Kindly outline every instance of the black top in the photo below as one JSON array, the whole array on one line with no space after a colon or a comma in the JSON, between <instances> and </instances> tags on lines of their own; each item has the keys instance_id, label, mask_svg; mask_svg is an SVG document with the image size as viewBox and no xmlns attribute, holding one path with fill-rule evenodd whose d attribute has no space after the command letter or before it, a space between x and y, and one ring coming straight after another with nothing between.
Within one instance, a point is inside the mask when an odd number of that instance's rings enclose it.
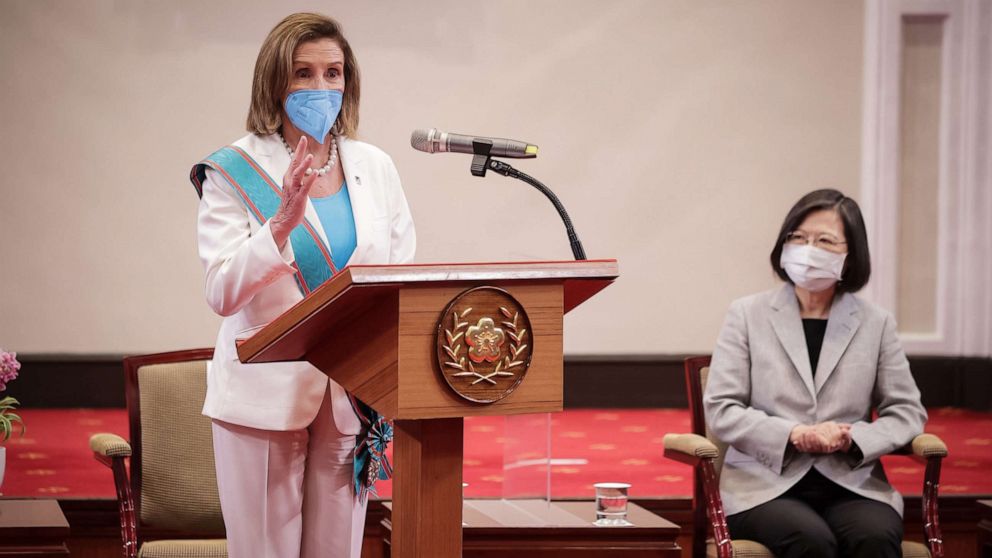
<instances>
[{"instance_id":1,"label":"black top","mask_svg":"<svg viewBox=\"0 0 992 558\"><path fill-rule=\"evenodd\" d=\"M828 320L824 319L802 319L804 332L813 375L815 376L818 361L822 346Z\"/></svg>"}]
</instances>

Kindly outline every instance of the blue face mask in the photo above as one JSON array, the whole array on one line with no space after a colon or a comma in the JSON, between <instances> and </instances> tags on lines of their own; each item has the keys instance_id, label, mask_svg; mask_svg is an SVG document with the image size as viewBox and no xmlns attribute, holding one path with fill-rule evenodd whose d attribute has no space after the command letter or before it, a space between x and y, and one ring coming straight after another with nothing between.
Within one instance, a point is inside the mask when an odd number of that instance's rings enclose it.
<instances>
[{"instance_id":1,"label":"blue face mask","mask_svg":"<svg viewBox=\"0 0 992 558\"><path fill-rule=\"evenodd\" d=\"M289 94L285 102L285 110L292 124L323 145L325 138L332 127L340 111L343 99L343 92L335 90L299 90Z\"/></svg>"}]
</instances>

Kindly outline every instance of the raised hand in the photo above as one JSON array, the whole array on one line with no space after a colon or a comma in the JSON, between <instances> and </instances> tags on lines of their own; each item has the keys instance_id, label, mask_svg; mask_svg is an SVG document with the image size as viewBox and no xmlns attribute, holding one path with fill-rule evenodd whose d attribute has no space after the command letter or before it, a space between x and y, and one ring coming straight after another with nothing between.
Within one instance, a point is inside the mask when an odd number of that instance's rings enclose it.
<instances>
[{"instance_id":1,"label":"raised hand","mask_svg":"<svg viewBox=\"0 0 992 558\"><path fill-rule=\"evenodd\" d=\"M317 173L305 174L313 159L313 155L307 152L307 139L304 134L300 139L289 166L283 178L283 188L281 204L275 214L270 220L270 228L275 241L280 250L284 247L291 231L302 222L305 214L306 204L310 191L318 177Z\"/></svg>"}]
</instances>

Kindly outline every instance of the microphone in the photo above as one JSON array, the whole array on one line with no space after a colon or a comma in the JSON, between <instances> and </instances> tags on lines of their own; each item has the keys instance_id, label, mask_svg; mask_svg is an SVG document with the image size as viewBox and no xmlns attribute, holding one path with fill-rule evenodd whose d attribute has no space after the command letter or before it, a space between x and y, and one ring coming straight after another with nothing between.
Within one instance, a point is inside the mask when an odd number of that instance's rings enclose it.
<instances>
[{"instance_id":1,"label":"microphone","mask_svg":"<svg viewBox=\"0 0 992 558\"><path fill-rule=\"evenodd\" d=\"M469 154L477 154L473 143L478 142L492 144L488 154L492 156L511 158L536 158L538 150L538 146L521 141L499 138L463 135L439 131L435 127L429 130L421 129L414 130L411 136L411 146L415 149L426 153L449 152Z\"/></svg>"}]
</instances>

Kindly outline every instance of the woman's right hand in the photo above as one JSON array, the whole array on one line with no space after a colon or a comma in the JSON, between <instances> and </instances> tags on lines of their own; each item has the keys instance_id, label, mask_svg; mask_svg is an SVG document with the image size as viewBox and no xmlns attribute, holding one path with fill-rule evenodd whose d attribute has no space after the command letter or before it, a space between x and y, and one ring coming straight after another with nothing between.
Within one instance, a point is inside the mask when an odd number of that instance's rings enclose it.
<instances>
[{"instance_id":1,"label":"woman's right hand","mask_svg":"<svg viewBox=\"0 0 992 558\"><path fill-rule=\"evenodd\" d=\"M303 221L310 190L318 178L318 173L305 174L313 159L313 155L307 152L307 141L306 135L302 136L292 157L290 165L283 178L282 201L274 216L270 220L270 228L276 244L281 251L284 247L292 230Z\"/></svg>"},{"instance_id":2,"label":"woman's right hand","mask_svg":"<svg viewBox=\"0 0 992 558\"><path fill-rule=\"evenodd\" d=\"M827 421L813 425L798 425L790 432L790 442L800 451L810 453L830 453L841 450L845 451L851 445L850 425L831 421Z\"/></svg>"}]
</instances>

